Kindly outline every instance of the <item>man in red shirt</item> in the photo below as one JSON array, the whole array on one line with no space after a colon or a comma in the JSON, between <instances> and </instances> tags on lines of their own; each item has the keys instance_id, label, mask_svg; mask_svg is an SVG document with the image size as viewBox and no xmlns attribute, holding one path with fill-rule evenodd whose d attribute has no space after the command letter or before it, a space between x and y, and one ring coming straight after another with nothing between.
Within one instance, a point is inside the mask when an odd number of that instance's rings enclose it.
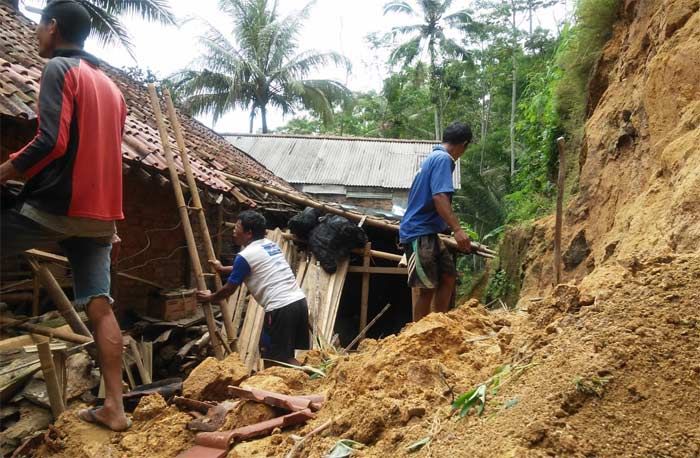
<instances>
[{"instance_id":1,"label":"man in red shirt","mask_svg":"<svg viewBox=\"0 0 700 458\"><path fill-rule=\"evenodd\" d=\"M74 0L53 0L42 10L37 32L40 56L49 58L42 75L39 97L38 131L33 140L0 166L0 183L21 176L26 180L16 208L3 208L0 223L2 256L16 255L26 250L58 243L70 261L73 275L76 308L84 308L92 325L106 392L104 406L99 409L85 409L78 414L83 420L104 425L115 431L124 431L131 424L124 413L122 397L122 336L112 308L113 300L110 295L110 269L112 244L117 241L115 221L123 219L122 206L122 165L121 142L126 115L126 106L120 90L100 69L100 61L82 49L91 28L90 16L83 6Z\"/></svg>"}]
</instances>

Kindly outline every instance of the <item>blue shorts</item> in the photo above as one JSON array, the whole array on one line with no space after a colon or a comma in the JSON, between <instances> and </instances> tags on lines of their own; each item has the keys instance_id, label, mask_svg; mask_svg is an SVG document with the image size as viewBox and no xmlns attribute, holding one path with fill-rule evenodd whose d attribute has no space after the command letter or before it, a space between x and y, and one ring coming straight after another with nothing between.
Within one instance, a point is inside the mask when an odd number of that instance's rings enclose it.
<instances>
[{"instance_id":1,"label":"blue shorts","mask_svg":"<svg viewBox=\"0 0 700 458\"><path fill-rule=\"evenodd\" d=\"M29 249L50 249L58 245L68 259L72 270L74 296L74 302L76 309L81 310L93 299L99 297L106 297L111 305L114 301L110 294L111 241L104 238L72 237L49 229L22 215L16 210L3 210L0 216L0 257L18 255Z\"/></svg>"}]
</instances>

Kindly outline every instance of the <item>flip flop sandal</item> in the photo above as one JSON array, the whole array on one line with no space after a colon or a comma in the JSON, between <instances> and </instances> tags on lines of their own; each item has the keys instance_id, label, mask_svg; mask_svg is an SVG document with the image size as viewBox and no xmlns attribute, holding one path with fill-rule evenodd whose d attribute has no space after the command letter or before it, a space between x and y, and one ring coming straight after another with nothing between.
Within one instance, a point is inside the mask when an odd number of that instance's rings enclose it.
<instances>
[{"instance_id":1,"label":"flip flop sandal","mask_svg":"<svg viewBox=\"0 0 700 458\"><path fill-rule=\"evenodd\" d=\"M86 409L83 409L78 412L79 419L88 423L95 424L106 428L116 432L122 432L128 430L132 425L132 421L127 416L127 425L124 429L116 430L113 429L99 419L96 415L97 408L90 408Z\"/></svg>"}]
</instances>

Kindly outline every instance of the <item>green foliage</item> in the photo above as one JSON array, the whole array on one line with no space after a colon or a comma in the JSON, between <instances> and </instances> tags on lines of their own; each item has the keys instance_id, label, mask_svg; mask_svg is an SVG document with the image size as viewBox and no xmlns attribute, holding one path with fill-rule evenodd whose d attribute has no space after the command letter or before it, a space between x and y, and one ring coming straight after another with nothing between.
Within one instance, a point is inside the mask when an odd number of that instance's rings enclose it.
<instances>
[{"instance_id":1,"label":"green foliage","mask_svg":"<svg viewBox=\"0 0 700 458\"><path fill-rule=\"evenodd\" d=\"M513 286L505 270L499 268L491 277L486 290L485 301L489 303L497 299L501 299L507 296L513 288Z\"/></svg>"},{"instance_id":2,"label":"green foliage","mask_svg":"<svg viewBox=\"0 0 700 458\"><path fill-rule=\"evenodd\" d=\"M481 384L460 396L452 404L453 409L459 411L460 418L468 415L473 408L479 416L483 413L486 402L487 384Z\"/></svg>"},{"instance_id":3,"label":"green foliage","mask_svg":"<svg viewBox=\"0 0 700 458\"><path fill-rule=\"evenodd\" d=\"M427 436L413 443L406 447L406 451L409 453L413 453L416 452L421 449L426 445L429 444L432 438L431 436Z\"/></svg>"},{"instance_id":4,"label":"green foliage","mask_svg":"<svg viewBox=\"0 0 700 458\"><path fill-rule=\"evenodd\" d=\"M120 44L134 57L130 35L121 21L119 16L128 15L137 15L148 21L171 25L175 25L175 17L170 8L169 2L165 0L79 0L91 16L92 24L92 33L103 45L110 44Z\"/></svg>"},{"instance_id":5,"label":"green foliage","mask_svg":"<svg viewBox=\"0 0 700 458\"><path fill-rule=\"evenodd\" d=\"M282 18L277 11L277 3L266 0L221 0L220 7L232 22L233 38L212 26L201 40L205 52L192 68L181 72L174 77L177 91L182 95L187 109L194 114L211 113L215 121L225 113L235 108L246 109L250 114L250 132L257 114L261 116L263 133L267 133L267 110L270 105L281 110L283 114L291 114L300 108L309 109L318 114L324 123L329 123L333 115L333 105L348 98L350 92L337 81L309 79L309 75L312 70L328 65L344 66L349 69L349 63L346 58L335 52L298 51L298 36L303 23L308 17L311 3L299 12Z\"/></svg>"}]
</instances>

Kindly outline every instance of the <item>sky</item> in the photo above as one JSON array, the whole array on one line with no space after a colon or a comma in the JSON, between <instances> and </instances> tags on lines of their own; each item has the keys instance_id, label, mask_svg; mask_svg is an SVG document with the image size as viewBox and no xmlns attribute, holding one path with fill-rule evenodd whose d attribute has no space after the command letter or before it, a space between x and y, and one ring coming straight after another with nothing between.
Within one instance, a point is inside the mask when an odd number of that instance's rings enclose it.
<instances>
[{"instance_id":1,"label":"sky","mask_svg":"<svg viewBox=\"0 0 700 458\"><path fill-rule=\"evenodd\" d=\"M401 15L383 15L384 0L317 0L300 35L300 50L336 51L346 56L352 63L351 73L331 66L323 68L311 74L309 78L336 79L354 91L381 90L383 79L390 73L387 64L388 50L373 50L367 42L365 37L371 33L389 31L393 26L413 22ZM207 21L223 31L230 27L227 17L218 10L218 0L170 0L171 8L180 22L180 26L166 26L147 22L138 17L128 16L121 18L132 38L135 60L123 48L116 46L105 47L91 37L86 44L86 49L115 67L129 67L136 66L153 71L159 77L166 77L189 66L202 52L197 38L207 31ZM203 123L219 132L248 132L248 112L238 110L221 117L215 125L208 115L197 117ZM551 29L566 16L569 8L562 6L541 12L537 19L537 24ZM309 0L279 0L279 11L283 15L299 10L307 4ZM268 125L272 130L290 121L291 116L284 117L274 109L268 112ZM43 7L43 0L22 0L25 5ZM456 0L452 8L469 7L468 0ZM260 129L259 115L254 129ZM38 16L30 14L31 18L37 20Z\"/></svg>"}]
</instances>

